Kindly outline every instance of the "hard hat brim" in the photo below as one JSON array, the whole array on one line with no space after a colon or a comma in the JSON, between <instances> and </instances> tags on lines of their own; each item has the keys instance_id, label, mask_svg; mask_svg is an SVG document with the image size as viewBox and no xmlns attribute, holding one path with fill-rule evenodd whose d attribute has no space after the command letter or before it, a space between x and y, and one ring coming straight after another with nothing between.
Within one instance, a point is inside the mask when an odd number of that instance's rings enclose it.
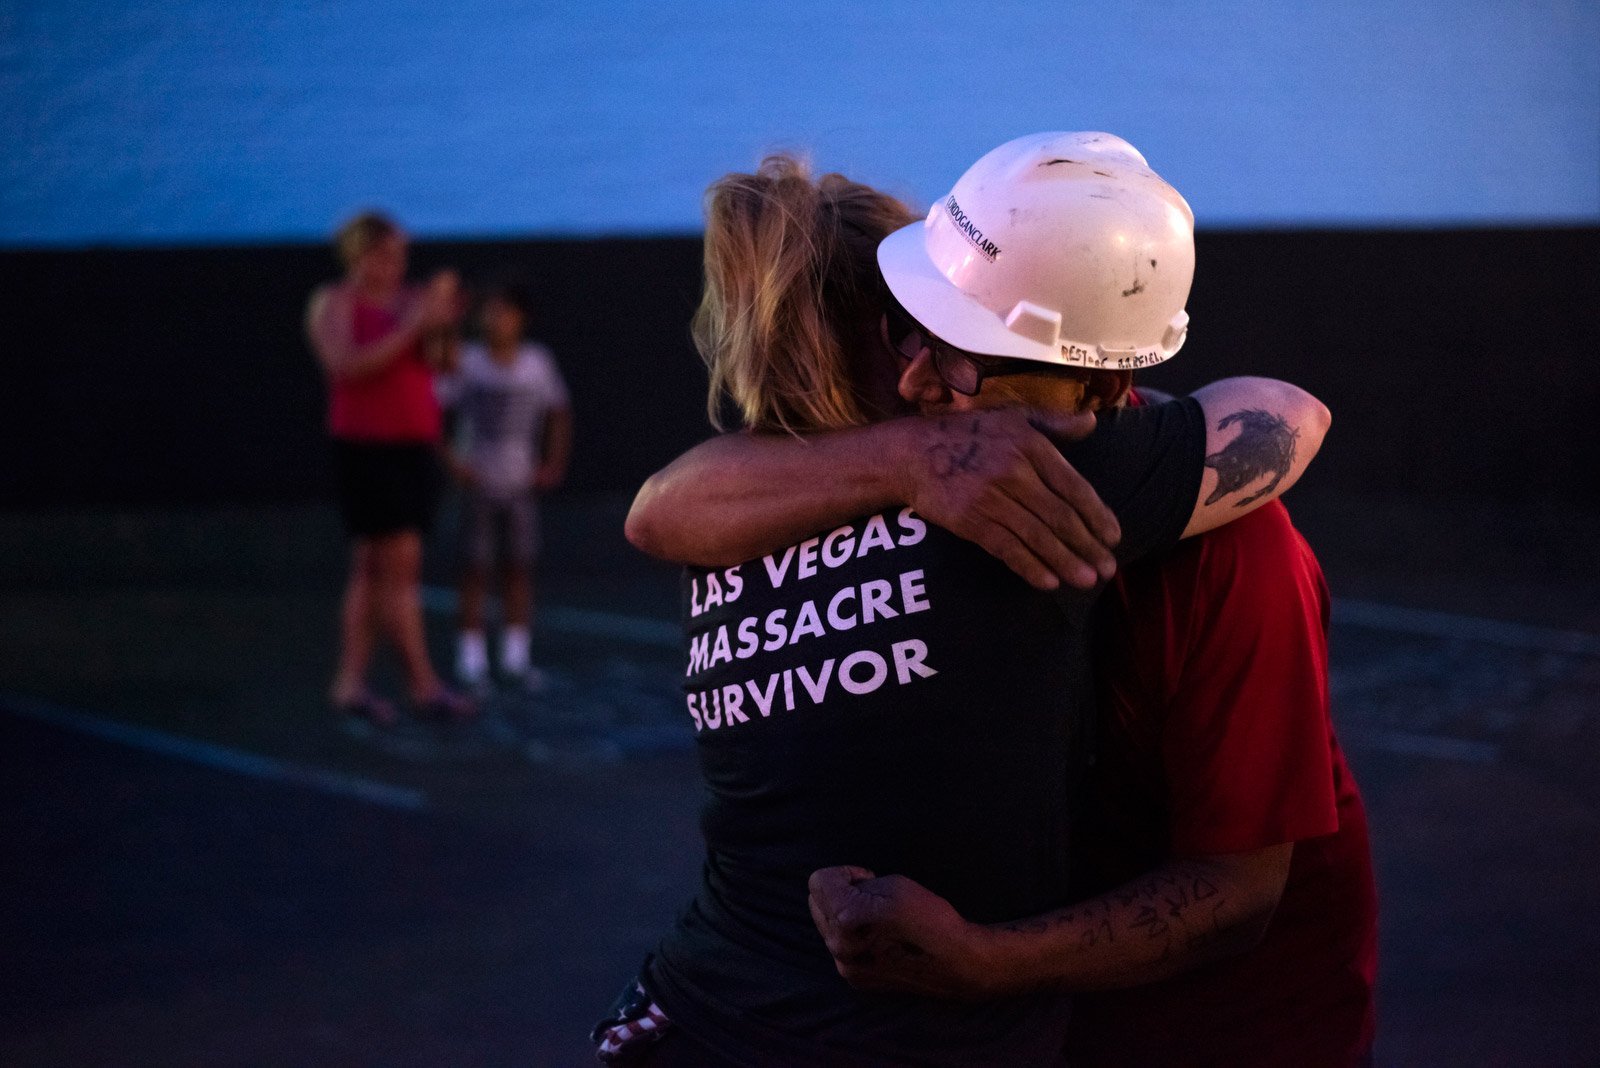
<instances>
[{"instance_id":1,"label":"hard hat brim","mask_svg":"<svg viewBox=\"0 0 1600 1068\"><path fill-rule=\"evenodd\" d=\"M943 341L976 354L1026 359L1055 364L1065 364L1060 347L1042 343L1010 331L1001 317L952 283L929 258L925 246L923 221L915 222L890 234L878 245L878 262L885 281L896 299L919 323Z\"/></svg>"}]
</instances>

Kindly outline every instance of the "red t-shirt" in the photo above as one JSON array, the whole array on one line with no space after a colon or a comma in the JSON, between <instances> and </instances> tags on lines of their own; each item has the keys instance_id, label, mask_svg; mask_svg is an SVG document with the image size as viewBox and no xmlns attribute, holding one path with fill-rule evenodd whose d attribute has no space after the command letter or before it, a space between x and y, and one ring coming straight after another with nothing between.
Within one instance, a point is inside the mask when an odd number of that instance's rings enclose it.
<instances>
[{"instance_id":1,"label":"red t-shirt","mask_svg":"<svg viewBox=\"0 0 1600 1068\"><path fill-rule=\"evenodd\" d=\"M376 373L355 379L334 379L330 391L329 429L334 438L373 443L432 443L441 440L442 418L433 386L433 372L424 357L420 343L413 343ZM354 297L352 313L353 341L357 346L379 340L396 329L400 318L398 310L376 306Z\"/></svg>"},{"instance_id":2,"label":"red t-shirt","mask_svg":"<svg viewBox=\"0 0 1600 1068\"><path fill-rule=\"evenodd\" d=\"M1158 983L1079 998L1069 1039L1075 1065L1346 1066L1359 1063L1372 1047L1377 905L1362 801L1334 734L1329 709L1327 653L1328 593L1319 564L1276 501L1218 530L1184 542L1165 557L1127 567L1107 592L1101 630L1102 713L1099 764L1078 858L1084 895L1102 892L1177 856L1240 852L1295 842L1284 896L1261 943L1249 952Z\"/></svg>"}]
</instances>

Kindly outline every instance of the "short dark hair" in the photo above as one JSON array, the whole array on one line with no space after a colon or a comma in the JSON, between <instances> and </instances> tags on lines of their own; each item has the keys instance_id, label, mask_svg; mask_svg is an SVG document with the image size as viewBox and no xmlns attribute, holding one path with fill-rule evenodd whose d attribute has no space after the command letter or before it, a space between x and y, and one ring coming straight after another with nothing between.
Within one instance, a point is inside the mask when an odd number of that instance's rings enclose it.
<instances>
[{"instance_id":1,"label":"short dark hair","mask_svg":"<svg viewBox=\"0 0 1600 1068\"><path fill-rule=\"evenodd\" d=\"M502 301L517 310L523 316L525 332L530 328L534 320L537 306L532 289L525 281L518 279L503 279L493 283L486 288L483 301L497 300Z\"/></svg>"}]
</instances>

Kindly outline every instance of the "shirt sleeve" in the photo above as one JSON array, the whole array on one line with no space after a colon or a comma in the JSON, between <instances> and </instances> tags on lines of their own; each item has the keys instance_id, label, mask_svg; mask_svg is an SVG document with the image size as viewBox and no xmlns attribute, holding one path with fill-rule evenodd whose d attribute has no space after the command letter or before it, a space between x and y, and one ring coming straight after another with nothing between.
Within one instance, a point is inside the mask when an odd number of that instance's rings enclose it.
<instances>
[{"instance_id":1,"label":"shirt sleeve","mask_svg":"<svg viewBox=\"0 0 1600 1068\"><path fill-rule=\"evenodd\" d=\"M1203 537L1189 603L1176 605L1175 625L1186 630L1182 668L1168 680L1161 745L1172 824L1171 852L1176 856L1241 852L1333 833L1338 827L1327 672L1326 591L1321 572L1281 504L1275 502Z\"/></svg>"},{"instance_id":2,"label":"shirt sleeve","mask_svg":"<svg viewBox=\"0 0 1600 1068\"><path fill-rule=\"evenodd\" d=\"M1115 553L1122 564L1163 551L1177 543L1196 506L1203 472L1206 435L1203 410L1193 398L1181 398L1159 405L1145 405L1117 409L1100 414L1096 428L1087 439L1062 446L1063 456L1086 478L1117 517L1122 529L1122 539Z\"/></svg>"}]
</instances>

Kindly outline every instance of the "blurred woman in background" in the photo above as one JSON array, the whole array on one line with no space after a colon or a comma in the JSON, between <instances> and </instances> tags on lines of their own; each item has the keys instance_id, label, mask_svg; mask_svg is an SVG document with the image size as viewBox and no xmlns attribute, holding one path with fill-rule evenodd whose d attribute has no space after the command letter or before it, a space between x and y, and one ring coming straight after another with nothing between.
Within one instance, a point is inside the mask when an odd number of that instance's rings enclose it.
<instances>
[{"instance_id":1,"label":"blurred woman in background","mask_svg":"<svg viewBox=\"0 0 1600 1068\"><path fill-rule=\"evenodd\" d=\"M406 285L407 237L394 220L370 211L348 221L337 233L337 249L347 271L342 281L317 288L309 301L306 322L309 339L329 381L329 429L332 436L341 514L354 547L341 615L341 650L329 697L337 710L381 727L393 726L398 717L395 706L368 690L367 679L373 649L382 636L399 652L411 703L420 716L456 720L473 715L473 704L442 686L426 648L420 591L423 534L431 522L439 490L442 421L432 376L453 359L452 332L461 315L459 284L454 272L439 271L421 288Z\"/></svg>"}]
</instances>

